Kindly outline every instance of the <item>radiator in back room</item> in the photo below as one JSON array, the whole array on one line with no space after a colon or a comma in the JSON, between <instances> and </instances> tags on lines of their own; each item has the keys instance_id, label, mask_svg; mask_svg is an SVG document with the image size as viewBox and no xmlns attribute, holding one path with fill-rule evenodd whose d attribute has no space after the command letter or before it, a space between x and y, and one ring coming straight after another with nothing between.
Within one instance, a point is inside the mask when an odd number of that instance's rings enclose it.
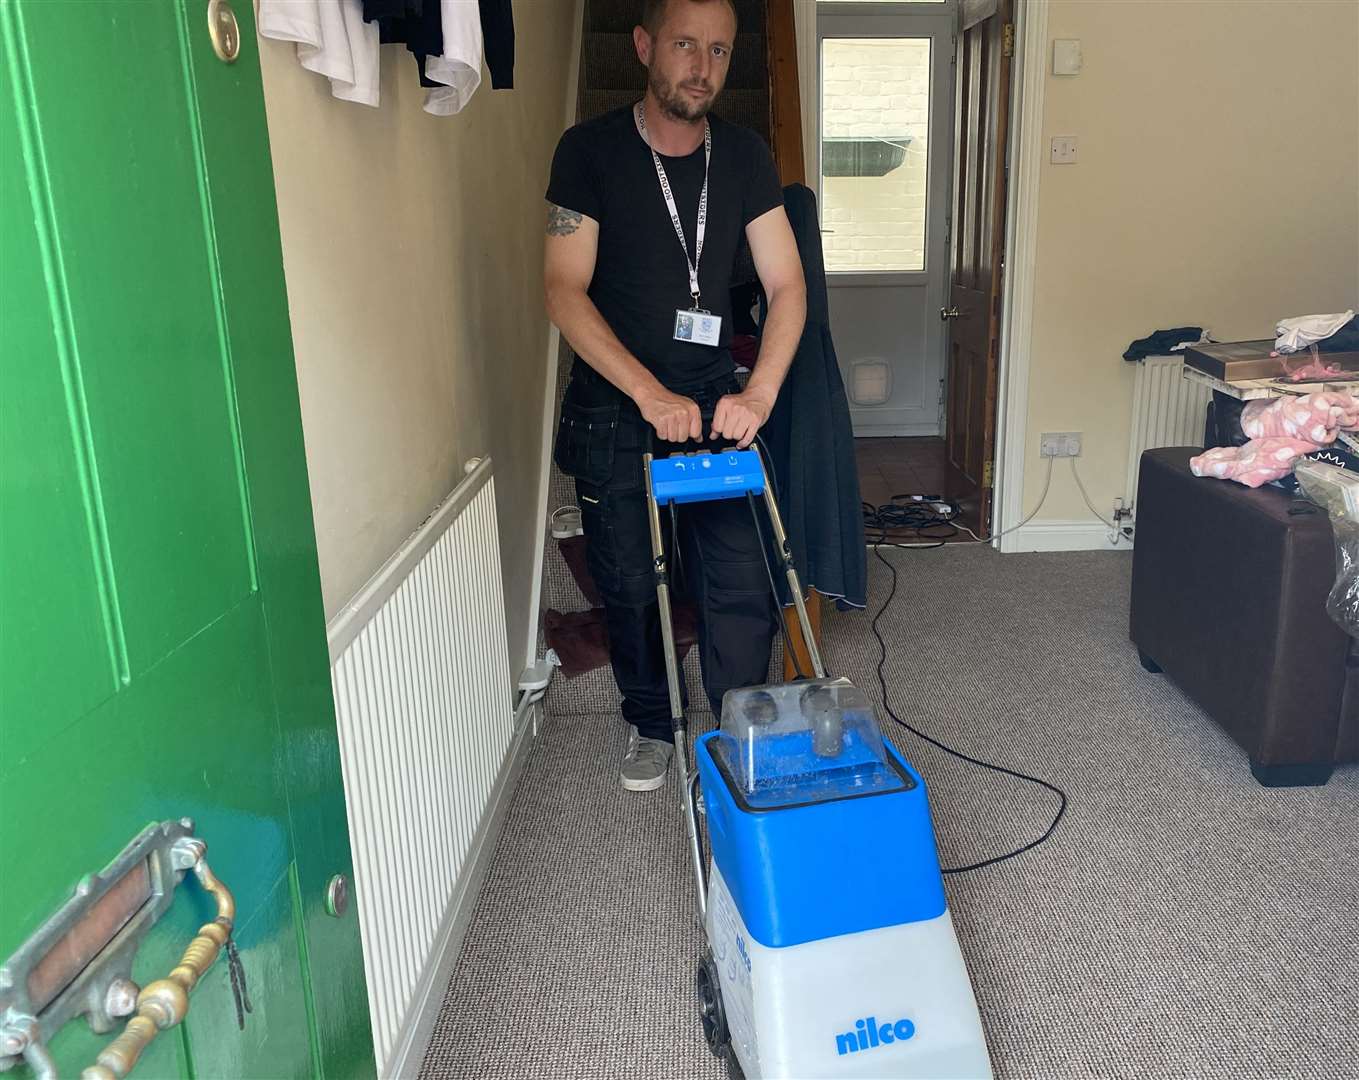
<instances>
[{"instance_id":1,"label":"radiator in back room","mask_svg":"<svg viewBox=\"0 0 1359 1080\"><path fill-rule=\"evenodd\" d=\"M1145 450L1168 446L1202 446L1206 407L1212 392L1207 387L1183 378L1183 361L1180 357L1153 356L1137 362L1126 484L1127 503L1135 512L1141 456Z\"/></svg>"}]
</instances>

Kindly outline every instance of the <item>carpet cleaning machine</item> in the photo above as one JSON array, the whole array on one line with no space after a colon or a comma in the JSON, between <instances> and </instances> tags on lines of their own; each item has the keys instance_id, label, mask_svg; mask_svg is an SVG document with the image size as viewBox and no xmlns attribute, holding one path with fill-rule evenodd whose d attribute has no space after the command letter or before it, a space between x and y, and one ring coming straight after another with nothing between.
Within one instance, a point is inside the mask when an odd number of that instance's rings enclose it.
<instances>
[{"instance_id":1,"label":"carpet cleaning machine","mask_svg":"<svg viewBox=\"0 0 1359 1080\"><path fill-rule=\"evenodd\" d=\"M758 449L730 449L645 458L648 511L675 741L676 773L707 946L695 978L705 1038L733 1076L799 1079L852 1077L989 1080L992 1075L980 1018L946 903L924 781L883 738L869 697L845 678L827 678L812 632L779 510ZM720 729L697 738L691 767L659 509L692 502L745 497L760 528L755 498L762 497L814 671L811 680L729 691L723 702ZM705 862L699 816L705 818L712 864Z\"/></svg>"}]
</instances>

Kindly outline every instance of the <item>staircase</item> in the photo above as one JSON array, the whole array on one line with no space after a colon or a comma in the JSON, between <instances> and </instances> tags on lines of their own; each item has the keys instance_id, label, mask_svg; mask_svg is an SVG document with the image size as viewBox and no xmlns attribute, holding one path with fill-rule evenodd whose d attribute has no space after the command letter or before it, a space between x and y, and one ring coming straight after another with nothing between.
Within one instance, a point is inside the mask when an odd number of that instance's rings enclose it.
<instances>
[{"instance_id":1,"label":"staircase","mask_svg":"<svg viewBox=\"0 0 1359 1080\"><path fill-rule=\"evenodd\" d=\"M585 120L639 100L646 84L646 73L636 56L633 35L641 5L639 0L586 0L582 44L581 82L579 92L579 119ZM738 32L726 85L715 110L723 119L756 130L769 142L771 133L770 89L765 0L736 0Z\"/></svg>"}]
</instances>

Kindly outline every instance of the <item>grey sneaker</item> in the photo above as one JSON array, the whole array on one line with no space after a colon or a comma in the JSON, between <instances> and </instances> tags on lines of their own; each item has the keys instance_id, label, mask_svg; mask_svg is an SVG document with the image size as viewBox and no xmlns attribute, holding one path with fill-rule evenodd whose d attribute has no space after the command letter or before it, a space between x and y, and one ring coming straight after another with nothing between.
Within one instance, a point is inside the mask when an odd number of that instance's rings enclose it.
<instances>
[{"instance_id":1,"label":"grey sneaker","mask_svg":"<svg viewBox=\"0 0 1359 1080\"><path fill-rule=\"evenodd\" d=\"M668 768L674 749L671 743L640 736L637 727L630 725L628 742L621 770L621 782L624 789L631 791L648 791L658 789L664 785Z\"/></svg>"}]
</instances>

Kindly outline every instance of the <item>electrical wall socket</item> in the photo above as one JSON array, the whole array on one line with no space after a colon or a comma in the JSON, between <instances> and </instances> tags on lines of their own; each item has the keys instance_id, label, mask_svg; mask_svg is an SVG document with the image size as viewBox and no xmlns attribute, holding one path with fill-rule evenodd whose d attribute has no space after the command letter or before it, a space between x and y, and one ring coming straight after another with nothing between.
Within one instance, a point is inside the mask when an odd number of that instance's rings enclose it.
<instances>
[{"instance_id":1,"label":"electrical wall socket","mask_svg":"<svg viewBox=\"0 0 1359 1080\"><path fill-rule=\"evenodd\" d=\"M1052 137L1051 144L1050 160L1053 165L1077 164L1077 149L1078 141L1076 136L1072 135Z\"/></svg>"},{"instance_id":2,"label":"electrical wall socket","mask_svg":"<svg viewBox=\"0 0 1359 1080\"><path fill-rule=\"evenodd\" d=\"M1081 449L1082 432L1066 432L1064 433L1043 433L1041 437L1040 450L1041 456L1045 458L1060 457L1080 457Z\"/></svg>"}]
</instances>

